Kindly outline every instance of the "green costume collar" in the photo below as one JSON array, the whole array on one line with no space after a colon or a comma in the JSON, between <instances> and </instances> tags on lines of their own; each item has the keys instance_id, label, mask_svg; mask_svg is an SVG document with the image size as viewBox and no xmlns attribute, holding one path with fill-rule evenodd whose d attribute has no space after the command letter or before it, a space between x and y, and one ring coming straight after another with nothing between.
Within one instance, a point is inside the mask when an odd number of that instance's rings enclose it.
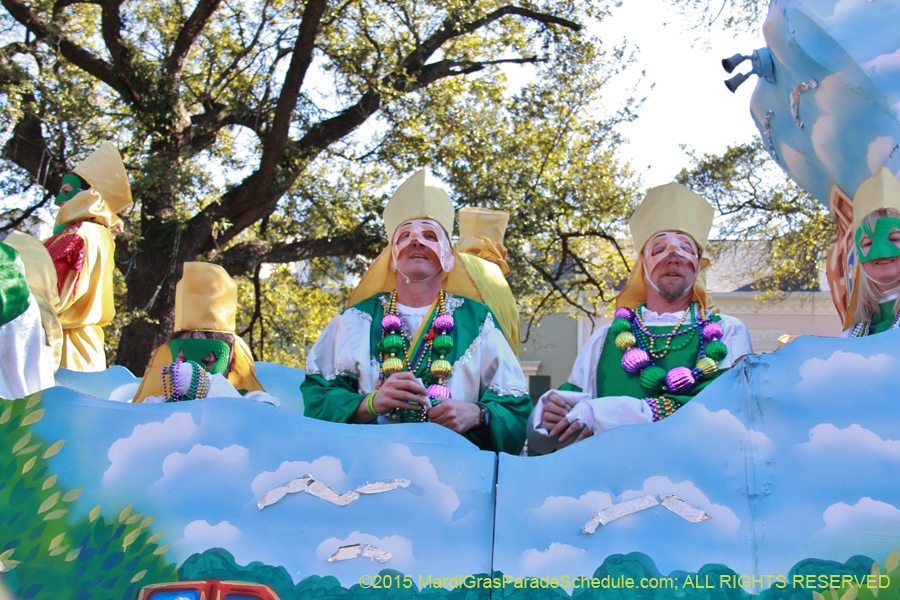
<instances>
[{"instance_id":1,"label":"green costume collar","mask_svg":"<svg viewBox=\"0 0 900 600\"><path fill-rule=\"evenodd\" d=\"M173 360L177 357L180 349L185 361L193 361L203 365L203 361L211 352L216 356L216 362L208 369L211 374L219 373L226 374L230 361L231 349L227 343L219 340L211 339L179 338L170 341L169 345Z\"/></svg>"},{"instance_id":2,"label":"green costume collar","mask_svg":"<svg viewBox=\"0 0 900 600\"><path fill-rule=\"evenodd\" d=\"M871 223L864 223L857 228L855 240L860 263L868 262L874 260L900 256L900 248L889 239L889 235L895 228L900 230L900 218L882 217ZM867 254L862 251L860 244L863 233L871 238L872 242Z\"/></svg>"}]
</instances>

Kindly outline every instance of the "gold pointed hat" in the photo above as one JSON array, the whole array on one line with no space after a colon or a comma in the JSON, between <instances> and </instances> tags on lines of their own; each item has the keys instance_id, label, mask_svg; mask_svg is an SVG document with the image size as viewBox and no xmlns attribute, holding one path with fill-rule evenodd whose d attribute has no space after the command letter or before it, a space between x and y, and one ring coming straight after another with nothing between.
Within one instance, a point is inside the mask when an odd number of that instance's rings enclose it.
<instances>
[{"instance_id":1,"label":"gold pointed hat","mask_svg":"<svg viewBox=\"0 0 900 600\"><path fill-rule=\"evenodd\" d=\"M112 213L117 214L132 205L133 201L125 167L117 148L113 142L106 141L93 153L76 166L72 171L87 181L100 194Z\"/></svg>"},{"instance_id":2,"label":"gold pointed hat","mask_svg":"<svg viewBox=\"0 0 900 600\"><path fill-rule=\"evenodd\" d=\"M900 212L900 182L887 167L882 166L876 173L860 185L853 200L853 228L854 234L864 218L871 213L879 209L888 208L894 209Z\"/></svg>"},{"instance_id":3,"label":"gold pointed hat","mask_svg":"<svg viewBox=\"0 0 900 600\"><path fill-rule=\"evenodd\" d=\"M415 173L394 192L384 209L383 216L386 231L389 244L393 242L393 237L396 230L401 224L412 219L431 219L439 223L444 229L448 237L452 237L455 212L450 198L446 192L434 182L432 177L424 169Z\"/></svg>"},{"instance_id":4,"label":"gold pointed hat","mask_svg":"<svg viewBox=\"0 0 900 600\"><path fill-rule=\"evenodd\" d=\"M665 231L678 231L690 235L698 245L702 253L706 247L714 216L714 209L703 197L676 182L649 189L645 198L635 210L629 221L637 257L628 281L617 297L616 307L636 308L639 303L646 301L647 297L643 277L643 248L647 241L656 234ZM709 259L701 256L698 275L694 285L694 300L700 302L703 307L710 310L714 309L705 284L705 270L709 264Z\"/></svg>"},{"instance_id":5,"label":"gold pointed hat","mask_svg":"<svg viewBox=\"0 0 900 600\"><path fill-rule=\"evenodd\" d=\"M176 287L174 332L205 331L235 333L235 319L237 304L237 287L235 282L221 266L202 262L186 262L183 266L183 275Z\"/></svg>"},{"instance_id":6,"label":"gold pointed hat","mask_svg":"<svg viewBox=\"0 0 900 600\"><path fill-rule=\"evenodd\" d=\"M714 209L703 197L677 182L672 182L649 190L644 200L636 209L629 220L629 225L634 241L635 250L640 252L647 241L656 234L663 231L678 231L686 233L694 239L702 251L705 250L714 215Z\"/></svg>"}]
</instances>

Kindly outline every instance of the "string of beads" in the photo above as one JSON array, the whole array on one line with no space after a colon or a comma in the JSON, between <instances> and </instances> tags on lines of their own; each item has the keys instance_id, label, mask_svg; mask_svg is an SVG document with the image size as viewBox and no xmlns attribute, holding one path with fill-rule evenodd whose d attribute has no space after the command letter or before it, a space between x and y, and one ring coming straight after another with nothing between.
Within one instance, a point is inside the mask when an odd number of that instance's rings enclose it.
<instances>
[{"instance_id":1,"label":"string of beads","mask_svg":"<svg viewBox=\"0 0 900 600\"><path fill-rule=\"evenodd\" d=\"M161 373L163 382L163 391L167 402L177 402L205 398L209 389L210 376L205 367L194 361L177 361L163 368ZM184 393L179 393L178 389L183 387L183 380L187 375L184 369L190 369L190 380Z\"/></svg>"},{"instance_id":2,"label":"string of beads","mask_svg":"<svg viewBox=\"0 0 900 600\"><path fill-rule=\"evenodd\" d=\"M623 307L616 310L610 331L615 335L615 345L623 353L622 368L628 373L639 377L641 388L650 395L644 399L651 408L655 421L670 415L683 405L678 401L661 394L681 394L689 392L702 378L710 376L718 371L720 362L727 354L727 347L721 340L724 332L720 324L711 320L710 313L704 315L702 307L693 301L676 326L668 333L652 333L644 323L641 314L646 303L641 303L635 311ZM682 350L692 342L699 333L699 353L694 367L676 366L667 371L655 363L671 352ZM684 325L689 313L690 325ZM677 338L678 344L672 344Z\"/></svg>"},{"instance_id":3,"label":"string of beads","mask_svg":"<svg viewBox=\"0 0 900 600\"><path fill-rule=\"evenodd\" d=\"M394 373L406 370L412 373L420 372L424 367L428 396L433 405L439 403L439 398L450 398L451 394L444 382L452 375L452 364L444 358L454 347L453 338L449 335L455 325L454 317L447 313L446 306L448 295L445 291L441 290L434 316L430 325L423 337L423 345L413 365L407 365L405 360L397 355L406 356L409 351L409 342L402 333L403 324L397 305L397 292L395 288L392 293L382 320L382 338L378 344L377 351L380 368L380 387L388 377ZM424 406L418 410L398 410L402 422L424 422L428 420L427 414L428 406Z\"/></svg>"},{"instance_id":4,"label":"string of beads","mask_svg":"<svg viewBox=\"0 0 900 600\"><path fill-rule=\"evenodd\" d=\"M849 337L855 338L856 337L865 337L871 335L871 328L873 320L873 316L872 315L865 321L856 323L852 329ZM900 323L900 315L898 315L885 331L897 328Z\"/></svg>"}]
</instances>

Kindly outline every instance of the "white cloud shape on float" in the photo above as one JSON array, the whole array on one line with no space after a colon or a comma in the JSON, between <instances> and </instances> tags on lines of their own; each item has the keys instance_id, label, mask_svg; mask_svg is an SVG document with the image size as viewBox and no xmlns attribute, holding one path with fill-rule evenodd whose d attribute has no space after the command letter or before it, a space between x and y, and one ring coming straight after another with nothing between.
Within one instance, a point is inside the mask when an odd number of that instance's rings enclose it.
<instances>
[{"instance_id":1,"label":"white cloud shape on float","mask_svg":"<svg viewBox=\"0 0 900 600\"><path fill-rule=\"evenodd\" d=\"M243 535L241 531L227 521L223 521L214 526L210 525L206 520L196 520L189 523L184 530L184 537L176 543L188 553L202 552L208 549L217 547L226 548L233 548L241 542Z\"/></svg>"},{"instance_id":2,"label":"white cloud shape on float","mask_svg":"<svg viewBox=\"0 0 900 600\"><path fill-rule=\"evenodd\" d=\"M877 171L886 163L897 143L894 137L890 136L880 136L871 141L868 146L866 160L868 168L873 173ZM897 54L900 55L900 49Z\"/></svg>"},{"instance_id":3,"label":"white cloud shape on float","mask_svg":"<svg viewBox=\"0 0 900 600\"><path fill-rule=\"evenodd\" d=\"M341 547L354 544L370 544L392 555L389 563L390 568L404 571L414 567L415 563L412 552L412 542L404 537L397 535L380 538L370 534L354 531L342 540L334 537L323 540L316 548L316 556L321 561L325 561ZM368 558L360 557L354 560L370 561Z\"/></svg>"},{"instance_id":4,"label":"white cloud shape on float","mask_svg":"<svg viewBox=\"0 0 900 600\"><path fill-rule=\"evenodd\" d=\"M238 473L234 470L236 466L245 467L250 464L248 448L237 445L232 445L222 449L210 446L196 444L186 453L171 453L162 461L163 477L152 484L151 490L164 485L180 477L185 477L195 480L198 474L204 474L208 476L215 474L233 481Z\"/></svg>"},{"instance_id":5,"label":"white cloud shape on float","mask_svg":"<svg viewBox=\"0 0 900 600\"><path fill-rule=\"evenodd\" d=\"M439 512L443 511L445 517L449 520L460 505L460 500L454 489L450 486L441 482L436 471L428 456L413 456L409 447L403 444L393 444L385 451L385 463L390 464L395 462L404 473L403 477L407 478L414 484L421 486L426 492L429 505Z\"/></svg>"},{"instance_id":6,"label":"white cloud shape on float","mask_svg":"<svg viewBox=\"0 0 900 600\"><path fill-rule=\"evenodd\" d=\"M714 412L701 403L697 403L696 415L697 429L701 431L714 431L728 439L739 440L744 449L749 444L749 451L759 457L764 458L770 457L775 452L775 445L770 438L760 431L747 429L743 423L734 415L725 408ZM740 457L743 461L743 452Z\"/></svg>"},{"instance_id":7,"label":"white cloud shape on float","mask_svg":"<svg viewBox=\"0 0 900 600\"><path fill-rule=\"evenodd\" d=\"M554 542L544 551L539 551L535 548L529 549L523 552L520 558L520 571L529 575L550 576L557 575L560 570L567 574L575 576L586 572L584 564L589 557L588 553L583 549L559 542Z\"/></svg>"},{"instance_id":8,"label":"white cloud shape on float","mask_svg":"<svg viewBox=\"0 0 900 600\"><path fill-rule=\"evenodd\" d=\"M740 520L737 516L729 507L712 503L706 495L695 486L693 482L685 481L674 483L666 476L653 476L646 479L641 490L628 490L623 492L620 497L622 502L652 494L659 500L662 495L674 495L693 507L707 512L711 518L708 522L724 534L731 535L736 534L740 526ZM673 512L673 517L678 518Z\"/></svg>"},{"instance_id":9,"label":"white cloud shape on float","mask_svg":"<svg viewBox=\"0 0 900 600\"><path fill-rule=\"evenodd\" d=\"M892 53L881 54L873 59L860 65L867 74L872 77L874 71L895 71L900 69L900 48ZM880 74L887 75L885 72Z\"/></svg>"},{"instance_id":10,"label":"white cloud shape on float","mask_svg":"<svg viewBox=\"0 0 900 600\"><path fill-rule=\"evenodd\" d=\"M254 478L251 484L251 489L255 499L259 499L266 493L295 479L308 474L315 479L328 485L340 493L346 492L347 475L343 470L341 460L335 457L323 456L311 462L303 461L283 461L274 472L266 471L261 473Z\"/></svg>"},{"instance_id":11,"label":"white cloud shape on float","mask_svg":"<svg viewBox=\"0 0 900 600\"><path fill-rule=\"evenodd\" d=\"M807 158L804 154L791 147L787 141L783 141L777 144L776 153L782 160L792 178L801 183L809 183L813 178L813 171L811 167L811 160Z\"/></svg>"},{"instance_id":12,"label":"white cloud shape on float","mask_svg":"<svg viewBox=\"0 0 900 600\"><path fill-rule=\"evenodd\" d=\"M863 451L893 460L900 461L900 440L885 440L875 433L856 424L851 425L843 430L829 423L816 425L809 433L810 441L796 445L797 450L802 452L816 454L826 453L830 454L836 452L845 453L851 450L855 453Z\"/></svg>"},{"instance_id":13,"label":"white cloud shape on float","mask_svg":"<svg viewBox=\"0 0 900 600\"><path fill-rule=\"evenodd\" d=\"M822 532L834 534L847 532L851 532L856 536L865 533L871 533L880 534L886 531L893 531L900 520L900 509L890 504L867 497L863 497L853 506L840 502L829 506L823 513L823 519L826 525Z\"/></svg>"},{"instance_id":14,"label":"white cloud shape on float","mask_svg":"<svg viewBox=\"0 0 900 600\"><path fill-rule=\"evenodd\" d=\"M827 173L839 173L846 160L841 153L835 150L833 141L840 131L842 121L839 117L841 111L834 108L842 100L846 90L840 77L833 75L829 75L818 82L818 86L800 94L798 113L803 124L803 129L809 130L809 138L816 158L821 162ZM814 121L803 115L810 115L809 105L819 108L819 113Z\"/></svg>"},{"instance_id":15,"label":"white cloud shape on float","mask_svg":"<svg viewBox=\"0 0 900 600\"><path fill-rule=\"evenodd\" d=\"M548 496L539 508L531 509L532 515L538 518L557 518L561 516L584 514L586 522L594 514L614 503L612 496L606 492L590 491L576 498L569 496Z\"/></svg>"},{"instance_id":16,"label":"white cloud shape on float","mask_svg":"<svg viewBox=\"0 0 900 600\"><path fill-rule=\"evenodd\" d=\"M152 457L158 453L168 453L174 448L192 443L201 429L194 423L191 413L179 412L171 415L162 422L147 423L135 426L130 436L116 441L109 448L108 455L111 465L103 474L103 484L117 481L124 476L133 474L134 463L148 461L153 463L158 462Z\"/></svg>"},{"instance_id":17,"label":"white cloud shape on float","mask_svg":"<svg viewBox=\"0 0 900 600\"><path fill-rule=\"evenodd\" d=\"M793 387L798 390L807 390L836 384L840 387L851 385L856 386L860 381L881 376L893 374L896 369L896 361L890 356L886 354L879 354L867 357L859 354L849 352L835 351L828 359L810 358L803 362L798 370L802 380Z\"/></svg>"}]
</instances>

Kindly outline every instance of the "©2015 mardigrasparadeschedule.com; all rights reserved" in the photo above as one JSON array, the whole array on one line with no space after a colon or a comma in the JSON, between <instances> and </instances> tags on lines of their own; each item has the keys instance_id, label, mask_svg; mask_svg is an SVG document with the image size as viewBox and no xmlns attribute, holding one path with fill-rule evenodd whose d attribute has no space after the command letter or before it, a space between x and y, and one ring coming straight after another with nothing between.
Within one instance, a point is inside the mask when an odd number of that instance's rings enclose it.
<instances>
[{"instance_id":1,"label":"\u00a92015 mardigrasparadeschedule.com; all rights reserved","mask_svg":"<svg viewBox=\"0 0 900 600\"><path fill-rule=\"evenodd\" d=\"M635 578L624 576L606 576L598 578L564 576L535 578L493 577L469 575L440 578L420 575L416 578L408 575L393 574L363 575L358 582L361 587L379 589L409 589L415 586L420 590L429 588L455 589L460 587L470 589L500 589L508 587L518 589L554 588L573 589L719 589L727 588L760 589L768 588L837 589L844 587L883 589L890 587L891 579L886 575L781 575L761 575L755 576L731 574L686 576L682 578L670 577L653 577Z\"/></svg>"}]
</instances>

